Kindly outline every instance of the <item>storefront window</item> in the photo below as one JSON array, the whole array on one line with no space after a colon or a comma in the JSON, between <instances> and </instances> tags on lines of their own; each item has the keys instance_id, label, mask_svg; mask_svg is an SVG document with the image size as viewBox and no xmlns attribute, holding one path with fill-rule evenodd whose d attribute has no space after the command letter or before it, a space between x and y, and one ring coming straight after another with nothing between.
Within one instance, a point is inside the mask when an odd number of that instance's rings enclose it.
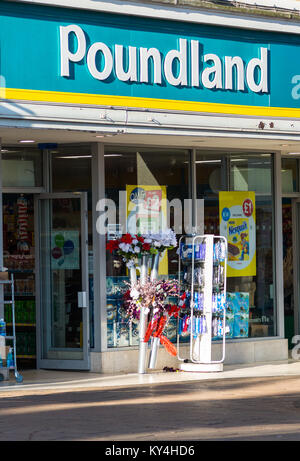
<instances>
[{"instance_id":1,"label":"storefront window","mask_svg":"<svg viewBox=\"0 0 300 461\"><path fill-rule=\"evenodd\" d=\"M51 152L52 176L52 192L58 192L91 191L92 178L91 177L91 149L89 145L78 145L76 146L61 146Z\"/></svg>"},{"instance_id":2,"label":"storefront window","mask_svg":"<svg viewBox=\"0 0 300 461\"><path fill-rule=\"evenodd\" d=\"M112 200L116 207L116 223L109 222L109 231L113 233L117 230L122 233L146 233L150 231L154 232L165 227L173 227L178 238L184 231L189 219L184 217L184 200L189 198L188 186L189 166L190 155L187 150L170 149L111 147L105 148L105 176L106 198ZM127 319L122 316L122 306L124 282L129 280L127 267L121 258L112 253L107 252L107 315L108 347L124 347L138 344L138 323L129 324ZM178 265L178 258L175 249L167 252L160 264L159 273L160 277L168 278L177 277ZM169 324L166 334L170 340L176 340L176 321ZM142 207L134 206L134 201L137 196L142 200ZM149 206L153 211L149 214L143 215L143 210ZM121 200L122 192L127 197Z\"/></svg>"},{"instance_id":3,"label":"storefront window","mask_svg":"<svg viewBox=\"0 0 300 461\"><path fill-rule=\"evenodd\" d=\"M241 154L209 155L198 151L196 163L197 198L204 199L204 224L205 232L224 235L228 238L229 247L227 288L228 296L227 312L229 329L228 338L235 338L269 336L275 335L275 299L273 257L273 193L272 156L268 154L257 155ZM245 299L247 307L246 312L240 313L239 297ZM229 214L225 218L222 214L224 209ZM243 209L243 215L239 216L239 209Z\"/></svg>"},{"instance_id":4,"label":"storefront window","mask_svg":"<svg viewBox=\"0 0 300 461\"><path fill-rule=\"evenodd\" d=\"M40 149L28 149L8 148L4 147L1 149L2 159L2 179L3 187L38 187L42 186L42 155Z\"/></svg>"},{"instance_id":5,"label":"storefront window","mask_svg":"<svg viewBox=\"0 0 300 461\"><path fill-rule=\"evenodd\" d=\"M219 235L219 203L218 201L219 191L223 191L227 190L227 157L216 154L212 154L208 155L204 154L197 154L196 161L196 181L197 199L204 200L204 226L202 226L205 234L210 234Z\"/></svg>"},{"instance_id":6,"label":"storefront window","mask_svg":"<svg viewBox=\"0 0 300 461\"><path fill-rule=\"evenodd\" d=\"M285 194L291 193L299 191L299 160L295 158L282 158L282 163L281 161L282 166L281 170L282 180L282 193Z\"/></svg>"},{"instance_id":7,"label":"storefront window","mask_svg":"<svg viewBox=\"0 0 300 461\"><path fill-rule=\"evenodd\" d=\"M270 195L272 188L271 159L270 154L263 154L259 157L254 156L234 155L230 155L230 190L235 191L255 191L256 194L263 194Z\"/></svg>"}]
</instances>

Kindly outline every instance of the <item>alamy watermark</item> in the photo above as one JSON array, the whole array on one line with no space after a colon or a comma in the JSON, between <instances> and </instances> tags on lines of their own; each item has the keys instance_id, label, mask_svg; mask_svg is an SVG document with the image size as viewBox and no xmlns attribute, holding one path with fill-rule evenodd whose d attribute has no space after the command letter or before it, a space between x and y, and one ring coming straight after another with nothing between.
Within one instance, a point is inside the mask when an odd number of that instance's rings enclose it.
<instances>
[{"instance_id":1,"label":"alamy watermark","mask_svg":"<svg viewBox=\"0 0 300 461\"><path fill-rule=\"evenodd\" d=\"M292 337L291 342L295 345L291 351L292 357L295 360L300 360L300 335L296 335Z\"/></svg>"},{"instance_id":2,"label":"alamy watermark","mask_svg":"<svg viewBox=\"0 0 300 461\"><path fill-rule=\"evenodd\" d=\"M145 234L156 232L162 229L168 228L172 228L175 234L190 234L195 230L199 233L204 233L204 200L199 198L198 200L173 198L172 200L162 199L156 204L148 203L141 199L131 201L131 207L128 206L126 191L120 189L119 193L118 202L108 198L104 198L99 200L96 205L96 210L99 214L96 223L97 232L101 235L107 235L115 227L120 233L124 233L128 232L132 234L140 233Z\"/></svg>"}]
</instances>

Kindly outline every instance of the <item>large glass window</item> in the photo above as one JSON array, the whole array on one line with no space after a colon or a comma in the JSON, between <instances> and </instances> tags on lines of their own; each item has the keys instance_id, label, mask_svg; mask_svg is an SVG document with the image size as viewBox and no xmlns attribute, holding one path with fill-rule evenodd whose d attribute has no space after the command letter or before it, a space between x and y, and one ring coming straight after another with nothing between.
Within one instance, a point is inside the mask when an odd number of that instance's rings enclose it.
<instances>
[{"instance_id":1,"label":"large glass window","mask_svg":"<svg viewBox=\"0 0 300 461\"><path fill-rule=\"evenodd\" d=\"M61 146L55 150L53 150L51 154L52 176L52 192L65 192L84 191L91 192L92 183L91 170L91 149L89 145L78 145L76 146Z\"/></svg>"},{"instance_id":2,"label":"large glass window","mask_svg":"<svg viewBox=\"0 0 300 461\"><path fill-rule=\"evenodd\" d=\"M150 231L162 230L166 227L174 227L178 239L185 229L184 208L183 200L189 197L188 179L189 175L189 152L185 150L173 149L112 147L105 148L105 176L106 198L112 200L116 207L116 223L110 223L110 232L118 229L117 223L123 227L118 230L123 233L146 233ZM122 318L122 287L124 287L124 281L129 280L127 268L121 257L107 252L107 313L108 347L117 347L138 345L138 323L128 326L128 319ZM178 258L175 249L168 252L161 260L159 271L160 276L166 278L176 277L178 269ZM176 338L176 322L170 322L167 333L168 338L172 340ZM150 205L153 212L145 217L142 210ZM139 198L139 205L135 206L135 197ZM126 199L121 200L122 192L126 194ZM165 205L170 204L170 207L164 205L162 198L166 198Z\"/></svg>"},{"instance_id":3,"label":"large glass window","mask_svg":"<svg viewBox=\"0 0 300 461\"><path fill-rule=\"evenodd\" d=\"M31 148L25 149L4 147L1 149L2 159L2 179L3 187L38 187L42 186L42 152L38 149Z\"/></svg>"},{"instance_id":4,"label":"large glass window","mask_svg":"<svg viewBox=\"0 0 300 461\"><path fill-rule=\"evenodd\" d=\"M200 199L204 201L204 226L202 226L205 234L210 234L219 235L219 204L218 199L219 195L219 191L223 191L227 190L227 157L215 153L209 154L202 154L197 153L196 160L196 183L197 199Z\"/></svg>"},{"instance_id":5,"label":"large glass window","mask_svg":"<svg viewBox=\"0 0 300 461\"><path fill-rule=\"evenodd\" d=\"M282 193L287 194L299 191L299 160L295 158L282 158L281 177L282 175Z\"/></svg>"},{"instance_id":6,"label":"large glass window","mask_svg":"<svg viewBox=\"0 0 300 461\"><path fill-rule=\"evenodd\" d=\"M235 338L269 336L275 335L275 308L273 232L273 189L272 156L268 154L218 154L197 151L196 162L197 198L204 199L204 228L206 233L224 233L224 228L220 229L221 209L231 210L226 232L229 244L229 255L230 265L234 269L228 272L227 286L228 296L228 305L233 306L232 317L227 309L229 330L228 338ZM235 212L234 206L242 208L249 190L254 198L254 212L247 215L249 203L245 202L245 214L242 219ZM239 301L241 297L247 300L248 310L243 313L242 320L239 308ZM251 266L247 262L253 254L255 264ZM250 236L250 228L243 231L241 227L251 226L251 221L253 229ZM230 191L230 196L221 192Z\"/></svg>"},{"instance_id":7,"label":"large glass window","mask_svg":"<svg viewBox=\"0 0 300 461\"><path fill-rule=\"evenodd\" d=\"M223 235L224 231L221 225L221 206L230 207L234 205L231 201L236 201L245 212L242 223L233 212L228 224L233 228L240 230L240 225L249 224L249 232L240 232L236 241L230 242L236 250L230 256L233 268L236 261L248 261L250 248L254 259L249 269L245 270L247 263L228 274L227 282L228 300L235 299L235 308L227 322L230 327L228 338L262 337L275 335L275 283L274 274L273 175L271 154L236 154L216 152L196 151L196 196L202 203L197 205L197 209L204 210L204 217L201 211L197 224L207 234ZM157 190L165 194L169 202L177 198L183 205L183 200L189 198L189 191L192 190L189 171L190 157L188 151L172 149L131 148L107 147L105 151L105 174L106 198L112 199L116 206L116 222L110 229L120 231L117 224L123 222L122 233L131 232L131 215L128 206L132 194L144 192ZM138 345L137 325L128 326L128 320L122 318L122 282L129 279L127 269L121 258L112 253L107 252L107 303L108 347ZM175 251L168 253L167 259L162 267L161 276L177 277L178 259ZM239 312L239 298L243 298L243 306L248 306L245 313ZM170 220L170 228L178 217L175 211ZM127 193L125 201L120 201L120 194L123 190ZM176 325L174 324L170 339L176 337ZM249 195L253 201L252 208L247 200L242 198ZM186 233L183 216L181 216L182 224L182 233ZM226 202L229 193L231 202Z\"/></svg>"}]
</instances>

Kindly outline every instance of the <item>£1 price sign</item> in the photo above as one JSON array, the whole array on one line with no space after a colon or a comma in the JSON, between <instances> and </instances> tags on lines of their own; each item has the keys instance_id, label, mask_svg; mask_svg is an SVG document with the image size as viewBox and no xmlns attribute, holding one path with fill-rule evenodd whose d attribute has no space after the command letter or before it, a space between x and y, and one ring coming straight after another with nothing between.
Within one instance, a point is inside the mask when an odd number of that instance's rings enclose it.
<instances>
[{"instance_id":1,"label":"\u00a31 price sign","mask_svg":"<svg viewBox=\"0 0 300 461\"><path fill-rule=\"evenodd\" d=\"M242 207L243 208L243 212L246 217L248 217L252 216L253 212L253 203L251 199L247 198L248 199L244 200Z\"/></svg>"}]
</instances>

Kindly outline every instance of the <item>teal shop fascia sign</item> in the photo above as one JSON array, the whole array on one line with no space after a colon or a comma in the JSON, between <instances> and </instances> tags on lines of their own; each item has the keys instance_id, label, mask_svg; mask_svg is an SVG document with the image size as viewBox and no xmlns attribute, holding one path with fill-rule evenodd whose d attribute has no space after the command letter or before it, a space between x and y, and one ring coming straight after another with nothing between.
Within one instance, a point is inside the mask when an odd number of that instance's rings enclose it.
<instances>
[{"instance_id":1,"label":"teal shop fascia sign","mask_svg":"<svg viewBox=\"0 0 300 461\"><path fill-rule=\"evenodd\" d=\"M153 19L15 3L1 2L0 17L0 55L1 97L9 99L67 103L151 108L158 109L288 117L300 117L300 37L288 34L270 33Z\"/></svg>"}]
</instances>

